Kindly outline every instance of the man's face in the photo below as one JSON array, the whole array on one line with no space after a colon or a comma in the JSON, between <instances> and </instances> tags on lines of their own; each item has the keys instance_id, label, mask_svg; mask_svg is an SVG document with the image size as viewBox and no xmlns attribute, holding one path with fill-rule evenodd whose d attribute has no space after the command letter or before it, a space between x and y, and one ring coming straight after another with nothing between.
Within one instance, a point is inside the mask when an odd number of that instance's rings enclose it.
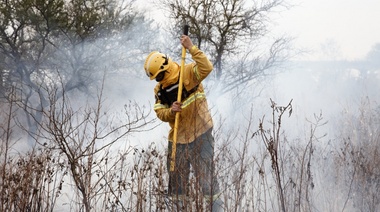
<instances>
[{"instance_id":1,"label":"man's face","mask_svg":"<svg viewBox=\"0 0 380 212\"><path fill-rule=\"evenodd\" d=\"M155 80L158 82L162 81L164 79L165 75L165 72L167 71L163 71L161 72L156 76Z\"/></svg>"}]
</instances>

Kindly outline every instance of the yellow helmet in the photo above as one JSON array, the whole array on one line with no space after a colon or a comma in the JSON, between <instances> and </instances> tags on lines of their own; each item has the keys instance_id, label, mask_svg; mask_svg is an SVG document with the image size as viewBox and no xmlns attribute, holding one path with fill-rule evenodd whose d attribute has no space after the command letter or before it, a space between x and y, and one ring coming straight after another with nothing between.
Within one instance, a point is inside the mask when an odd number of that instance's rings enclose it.
<instances>
[{"instance_id":1,"label":"yellow helmet","mask_svg":"<svg viewBox=\"0 0 380 212\"><path fill-rule=\"evenodd\" d=\"M164 71L168 70L169 67L172 61L171 58L170 58L166 55L157 51L152 51L147 57L144 64L144 68L147 76L151 78L149 79L152 80L156 78L158 74Z\"/></svg>"}]
</instances>

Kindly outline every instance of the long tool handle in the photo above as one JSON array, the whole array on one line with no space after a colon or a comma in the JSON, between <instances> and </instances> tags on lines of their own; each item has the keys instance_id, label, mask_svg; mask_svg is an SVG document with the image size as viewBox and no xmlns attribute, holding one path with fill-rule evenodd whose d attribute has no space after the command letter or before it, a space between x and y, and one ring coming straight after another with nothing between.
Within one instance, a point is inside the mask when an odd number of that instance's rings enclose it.
<instances>
[{"instance_id":1,"label":"long tool handle","mask_svg":"<svg viewBox=\"0 0 380 212\"><path fill-rule=\"evenodd\" d=\"M171 154L170 171L173 172L175 168L176 148L177 138L178 132L179 118L180 114L178 111L175 116L174 132L173 137L172 150ZM185 63L186 52L186 48L184 47L182 47L181 67L180 71L179 80L179 85L178 89L177 102L181 102L182 93L183 87L183 74ZM184 35L188 35L189 26L185 24L184 29Z\"/></svg>"}]
</instances>

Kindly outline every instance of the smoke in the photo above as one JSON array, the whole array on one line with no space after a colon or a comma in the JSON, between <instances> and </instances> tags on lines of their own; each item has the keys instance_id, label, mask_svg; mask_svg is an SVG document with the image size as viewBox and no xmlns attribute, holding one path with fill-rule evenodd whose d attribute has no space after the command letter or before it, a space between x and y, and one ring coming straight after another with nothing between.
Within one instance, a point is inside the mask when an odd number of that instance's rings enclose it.
<instances>
[{"instance_id":1,"label":"smoke","mask_svg":"<svg viewBox=\"0 0 380 212\"><path fill-rule=\"evenodd\" d=\"M258 130L259 120L265 117L266 123L270 121L271 113L270 98L279 105L287 105L292 99L293 111L291 117L285 117L283 121L283 128L290 142L299 142L299 146L306 143L308 138L310 129L310 123L314 121L314 114L321 114L327 123L319 128L317 135L321 136L316 147L327 152L332 151L329 142L335 138L341 115L346 110L358 111L362 98L367 98L379 104L378 85L380 78L380 71L378 67L364 70L353 63L345 61L336 61L328 63L318 62L301 62L290 62L289 69L261 82L255 82L257 86L253 86L242 95L237 95L233 92L219 93L208 81L204 82L210 108L214 118L215 128L221 130L222 134L216 142L219 146L230 131L239 134L246 133L247 127L251 123L250 134ZM148 119L157 119L153 110L154 98L153 89L156 83L146 77L143 68L143 64L145 57L150 51L160 49L164 51L167 50L159 30L148 20L143 18L136 21L132 28L116 37L108 37L84 44L82 56L88 58L97 57L88 64L82 64L88 75L81 76L96 79L90 87L97 91L102 87L104 78L103 103L103 110L112 117L123 118L127 104L136 104L145 112L149 113ZM159 150L165 150L167 144L168 124L157 120L140 131L129 135L124 139L114 145L112 151L116 152L129 147L144 149L152 143L156 144ZM78 91L69 97L78 109L86 103L96 104L96 92L87 92L83 95L78 95ZM325 173L318 174L319 191L330 186L333 179ZM316 161L315 167L327 166L327 170L334 169L330 159L326 161ZM254 153L260 149L261 144L254 144L250 150ZM231 144L231 149L241 145L240 140L234 140ZM325 192L326 196L335 194ZM191 62L189 56L186 62ZM69 192L71 187L67 188Z\"/></svg>"}]
</instances>

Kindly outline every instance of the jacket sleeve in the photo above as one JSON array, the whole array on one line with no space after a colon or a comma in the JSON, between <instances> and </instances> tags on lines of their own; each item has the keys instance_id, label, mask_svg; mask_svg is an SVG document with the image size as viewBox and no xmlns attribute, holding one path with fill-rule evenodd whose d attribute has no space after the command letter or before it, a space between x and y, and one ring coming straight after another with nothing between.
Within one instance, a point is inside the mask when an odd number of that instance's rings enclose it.
<instances>
[{"instance_id":1,"label":"jacket sleeve","mask_svg":"<svg viewBox=\"0 0 380 212\"><path fill-rule=\"evenodd\" d=\"M170 106L169 106L166 104L162 104L157 95L159 89L159 85L157 85L154 90L155 95L155 99L154 110L155 111L158 118L164 122L174 122L175 120L175 114L172 114L171 111Z\"/></svg>"},{"instance_id":2,"label":"jacket sleeve","mask_svg":"<svg viewBox=\"0 0 380 212\"><path fill-rule=\"evenodd\" d=\"M194 59L195 64L193 65L192 72L193 78L198 84L204 80L211 72L213 70L213 66L205 54L194 45L189 51L192 56L193 61Z\"/></svg>"}]
</instances>

